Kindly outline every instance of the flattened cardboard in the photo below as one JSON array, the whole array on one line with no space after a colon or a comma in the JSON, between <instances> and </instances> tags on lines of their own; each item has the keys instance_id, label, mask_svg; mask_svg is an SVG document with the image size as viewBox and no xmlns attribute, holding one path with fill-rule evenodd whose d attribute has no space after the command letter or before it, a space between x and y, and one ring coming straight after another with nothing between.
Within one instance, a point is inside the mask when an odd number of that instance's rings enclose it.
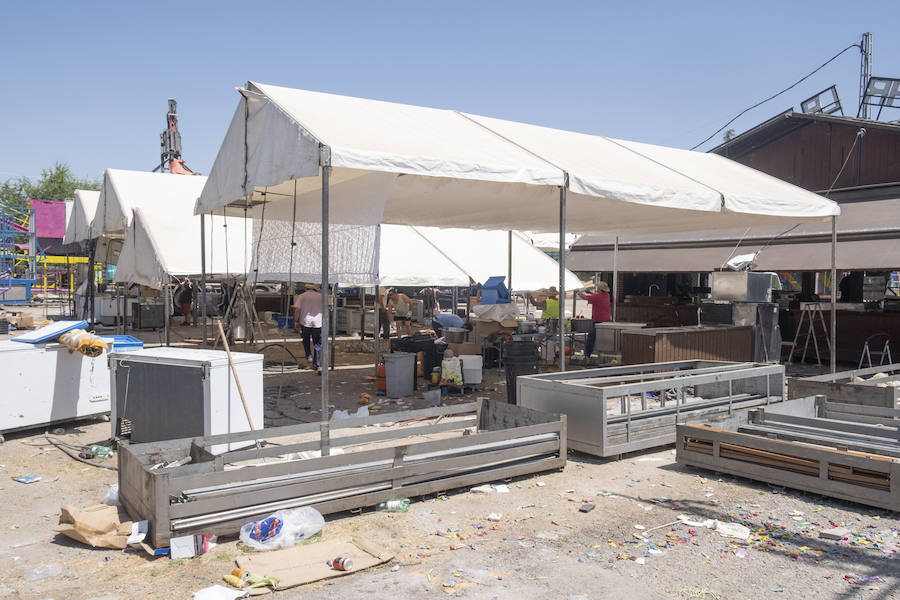
<instances>
[{"instance_id":1,"label":"flattened cardboard","mask_svg":"<svg viewBox=\"0 0 900 600\"><path fill-rule=\"evenodd\" d=\"M55 532L60 533L72 539L96 548L109 548L124 549L127 545L127 540L132 530L132 521L121 521L118 507L99 504L82 509L69 505L62 505L59 525L54 528Z\"/></svg>"},{"instance_id":2,"label":"flattened cardboard","mask_svg":"<svg viewBox=\"0 0 900 600\"><path fill-rule=\"evenodd\" d=\"M393 553L375 546L363 539L355 537L348 540L329 540L311 544L297 545L288 549L250 554L235 559L237 566L255 575L275 577L279 580L278 591L330 578L346 575L390 561L394 558ZM326 562L340 556L347 556L352 559L353 567L352 571L341 571L331 568ZM267 593L263 589L258 592L254 590L251 594Z\"/></svg>"}]
</instances>

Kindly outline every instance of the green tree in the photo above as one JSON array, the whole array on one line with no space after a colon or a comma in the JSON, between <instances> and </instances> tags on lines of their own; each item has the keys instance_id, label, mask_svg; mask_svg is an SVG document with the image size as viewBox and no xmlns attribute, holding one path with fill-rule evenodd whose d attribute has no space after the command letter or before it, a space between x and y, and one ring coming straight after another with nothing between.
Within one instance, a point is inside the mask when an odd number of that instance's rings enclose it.
<instances>
[{"instance_id":1,"label":"green tree","mask_svg":"<svg viewBox=\"0 0 900 600\"><path fill-rule=\"evenodd\" d=\"M34 182L26 177L11 178L0 184L0 202L14 206L21 206L25 204L28 198L51 200L60 200L73 197L75 189L100 190L100 180L81 179L75 176L68 165L64 163L57 163L50 168L43 169L38 180Z\"/></svg>"},{"instance_id":2,"label":"green tree","mask_svg":"<svg viewBox=\"0 0 900 600\"><path fill-rule=\"evenodd\" d=\"M723 140L727 142L728 141L732 139L736 136L735 130L733 129L729 129L724 132L723 136Z\"/></svg>"}]
</instances>

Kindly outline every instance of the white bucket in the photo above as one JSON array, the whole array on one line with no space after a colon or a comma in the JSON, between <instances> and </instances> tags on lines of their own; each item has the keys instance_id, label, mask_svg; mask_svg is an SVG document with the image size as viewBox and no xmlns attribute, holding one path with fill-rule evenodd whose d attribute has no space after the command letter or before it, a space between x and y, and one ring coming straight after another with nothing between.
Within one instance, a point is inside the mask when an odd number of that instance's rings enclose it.
<instances>
[{"instance_id":1,"label":"white bucket","mask_svg":"<svg viewBox=\"0 0 900 600\"><path fill-rule=\"evenodd\" d=\"M462 355L460 357L462 364L463 384L480 384L482 381L483 357L480 355Z\"/></svg>"}]
</instances>

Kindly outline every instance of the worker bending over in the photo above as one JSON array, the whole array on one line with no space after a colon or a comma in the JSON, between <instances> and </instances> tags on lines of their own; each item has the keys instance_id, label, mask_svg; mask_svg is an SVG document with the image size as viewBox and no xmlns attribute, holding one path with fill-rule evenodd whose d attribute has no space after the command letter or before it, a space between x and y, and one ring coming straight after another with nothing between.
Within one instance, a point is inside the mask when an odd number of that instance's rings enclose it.
<instances>
[{"instance_id":1,"label":"worker bending over","mask_svg":"<svg viewBox=\"0 0 900 600\"><path fill-rule=\"evenodd\" d=\"M401 338L401 324L405 322L406 336L412 335L412 301L408 296L393 289L388 292L387 300L388 298L387 307L391 313L397 329L397 336Z\"/></svg>"}]
</instances>

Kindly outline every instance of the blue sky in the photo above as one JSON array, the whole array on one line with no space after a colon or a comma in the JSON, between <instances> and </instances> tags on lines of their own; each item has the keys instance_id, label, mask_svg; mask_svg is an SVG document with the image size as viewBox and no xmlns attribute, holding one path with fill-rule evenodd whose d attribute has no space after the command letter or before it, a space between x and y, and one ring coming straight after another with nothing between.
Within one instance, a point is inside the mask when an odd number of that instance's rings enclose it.
<instances>
[{"instance_id":1,"label":"blue sky","mask_svg":"<svg viewBox=\"0 0 900 600\"><path fill-rule=\"evenodd\" d=\"M458 110L595 134L687 148L708 136L736 113L792 83L870 30L874 33L874 75L900 77L900 39L894 34L900 18L900 2L872 2L852 13L847 2L488 2L219 2L8 2L1 8L0 41L4 80L0 102L4 119L0 148L0 180L16 175L35 176L56 161L67 162L79 176L100 177L104 168L150 170L157 164L167 98L177 98L185 161L196 171L209 171L238 99L233 88L249 80L307 89ZM857 112L859 53L852 49L811 79L731 125L740 133L836 82L847 112Z\"/></svg>"}]
</instances>

